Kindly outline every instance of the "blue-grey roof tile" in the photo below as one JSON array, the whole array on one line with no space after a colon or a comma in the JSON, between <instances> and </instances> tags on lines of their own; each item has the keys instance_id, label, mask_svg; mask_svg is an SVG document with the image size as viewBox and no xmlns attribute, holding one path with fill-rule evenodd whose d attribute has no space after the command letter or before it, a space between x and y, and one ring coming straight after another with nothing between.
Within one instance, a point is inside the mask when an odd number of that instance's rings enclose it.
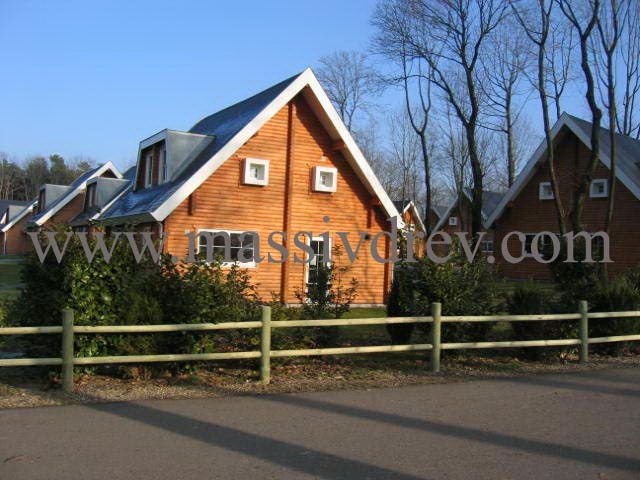
<instances>
[{"instance_id":1,"label":"blue-grey roof tile","mask_svg":"<svg viewBox=\"0 0 640 480\"><path fill-rule=\"evenodd\" d=\"M207 135L214 137L212 142L194 159L176 179L170 182L138 190L130 190L114 203L110 209L100 216L100 220L111 220L115 218L150 214L158 208L168 199L214 155L219 151L239 132L261 112L301 74L297 74L251 97L206 117L195 124L188 133Z\"/></svg>"}]
</instances>

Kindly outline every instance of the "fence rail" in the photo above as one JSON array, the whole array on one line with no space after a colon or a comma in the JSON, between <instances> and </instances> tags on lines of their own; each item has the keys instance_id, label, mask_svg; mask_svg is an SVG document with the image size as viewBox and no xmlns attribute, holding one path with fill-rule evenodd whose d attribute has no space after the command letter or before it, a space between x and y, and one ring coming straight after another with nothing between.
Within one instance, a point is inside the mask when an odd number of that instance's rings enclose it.
<instances>
[{"instance_id":1,"label":"fence rail","mask_svg":"<svg viewBox=\"0 0 640 480\"><path fill-rule=\"evenodd\" d=\"M190 324L106 326L74 326L74 312L68 309L63 311L62 326L24 327L0 328L0 335L62 334L61 358L34 358L0 359L0 367L39 366L62 366L63 388L70 392L73 388L73 369L75 365L227 360L234 359L260 359L260 374L262 383L270 383L270 359L284 357L418 351L430 351L432 373L440 371L441 350L561 346L579 345L581 363L588 362L589 344L640 340L640 334L592 338L588 337L588 319L595 319L640 317L640 311L610 312L600 312L588 313L587 301L580 301L578 307L579 313L536 315L441 316L441 303L432 303L431 308L432 316L353 319L271 321L271 307L262 307L262 321ZM260 351L254 351L195 354L139 355L120 356L74 357L74 334L101 334L156 333L186 331L204 332L229 329L260 329ZM409 324L414 323L432 323L430 344L391 345L284 350L271 350L271 330L277 328ZM579 339L567 339L484 342L441 343L441 323L467 322L526 321L562 321L579 320Z\"/></svg>"}]
</instances>

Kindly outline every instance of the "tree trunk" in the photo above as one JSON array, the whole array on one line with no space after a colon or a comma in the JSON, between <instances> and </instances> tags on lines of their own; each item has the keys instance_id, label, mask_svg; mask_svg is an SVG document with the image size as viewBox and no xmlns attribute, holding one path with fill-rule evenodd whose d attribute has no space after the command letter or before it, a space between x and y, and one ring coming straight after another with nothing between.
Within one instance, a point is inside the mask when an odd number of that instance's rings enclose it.
<instances>
[{"instance_id":1,"label":"tree trunk","mask_svg":"<svg viewBox=\"0 0 640 480\"><path fill-rule=\"evenodd\" d=\"M431 235L431 214L432 204L431 183L430 160L427 143L423 132L420 136L420 141L424 164L425 174L425 190L426 200L424 221L427 235Z\"/></svg>"},{"instance_id":2,"label":"tree trunk","mask_svg":"<svg viewBox=\"0 0 640 480\"><path fill-rule=\"evenodd\" d=\"M512 186L515 180L515 154L514 149L513 128L511 114L511 98L509 94L507 97L505 112L507 143L507 158L508 180L508 187Z\"/></svg>"}]
</instances>

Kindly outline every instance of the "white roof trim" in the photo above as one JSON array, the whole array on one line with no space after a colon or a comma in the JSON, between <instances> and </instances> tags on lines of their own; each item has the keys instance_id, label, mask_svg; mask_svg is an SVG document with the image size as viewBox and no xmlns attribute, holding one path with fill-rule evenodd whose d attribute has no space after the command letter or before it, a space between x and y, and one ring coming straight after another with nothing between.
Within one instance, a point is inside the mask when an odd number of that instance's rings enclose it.
<instances>
[{"instance_id":1,"label":"white roof trim","mask_svg":"<svg viewBox=\"0 0 640 480\"><path fill-rule=\"evenodd\" d=\"M37 200L33 200L30 204L26 205L24 209L19 212L11 221L3 226L0 232L6 232L10 229L30 212L31 212L37 203Z\"/></svg>"},{"instance_id":2,"label":"white roof trim","mask_svg":"<svg viewBox=\"0 0 640 480\"><path fill-rule=\"evenodd\" d=\"M122 179L122 176L118 169L109 160L93 173L94 174L82 183L77 186L73 191L65 193L61 199L47 211L34 223L39 226L43 225L47 221L61 209L65 206L83 190L86 188L87 182L93 178L100 176L109 169L115 174L118 179Z\"/></svg>"},{"instance_id":3,"label":"white roof trim","mask_svg":"<svg viewBox=\"0 0 640 480\"><path fill-rule=\"evenodd\" d=\"M485 228L489 228L502 214L507 204L515 198L529 181L535 172L535 168L545 155L546 151L546 140L543 140L520 173L515 182L505 195L494 211L485 222ZM555 140L564 125L569 128L579 139L583 143L590 149L591 145L590 136L585 134L582 129L576 126L571 116L564 112L556 122L551 131L552 140ZM640 199L640 187L619 168L616 171L618 179L633 193L636 198ZM611 165L611 160L608 152L600 150L600 161L609 169Z\"/></svg>"},{"instance_id":4,"label":"white roof trim","mask_svg":"<svg viewBox=\"0 0 640 480\"><path fill-rule=\"evenodd\" d=\"M456 205L458 202L458 196L456 195L446 211L440 219L434 228L433 232L438 232L443 225L446 220L448 219L451 214L453 209Z\"/></svg>"},{"instance_id":5,"label":"white roof trim","mask_svg":"<svg viewBox=\"0 0 640 480\"><path fill-rule=\"evenodd\" d=\"M411 209L414 215L417 219L420 226L423 232L426 232L426 229L422 219L416 206L413 201L409 201L402 212L403 215L407 210Z\"/></svg>"},{"instance_id":6,"label":"white roof trim","mask_svg":"<svg viewBox=\"0 0 640 480\"><path fill-rule=\"evenodd\" d=\"M346 145L345 156L358 175L360 179L368 188L370 193L378 197L389 218L398 216L398 227L404 226L397 210L378 180L373 171L361 152L310 68L307 68L268 105L257 115L219 151L182 185L159 207L152 214L157 220L162 221L222 165L229 158L257 132L269 120L292 99L306 87L310 88L339 137Z\"/></svg>"}]
</instances>

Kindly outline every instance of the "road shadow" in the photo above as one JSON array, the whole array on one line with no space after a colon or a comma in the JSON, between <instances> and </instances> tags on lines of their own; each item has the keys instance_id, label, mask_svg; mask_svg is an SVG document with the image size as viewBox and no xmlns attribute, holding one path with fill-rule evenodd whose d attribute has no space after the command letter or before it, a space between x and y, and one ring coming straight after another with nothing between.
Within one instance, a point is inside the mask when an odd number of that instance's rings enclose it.
<instances>
[{"instance_id":1,"label":"road shadow","mask_svg":"<svg viewBox=\"0 0 640 480\"><path fill-rule=\"evenodd\" d=\"M268 401L347 416L430 433L483 443L491 444L512 450L517 450L534 454L570 460L634 473L640 471L640 459L630 457L599 452L561 444L536 440L470 427L420 418L410 417L352 406L312 399L307 396L291 395L266 395L258 398Z\"/></svg>"},{"instance_id":2,"label":"road shadow","mask_svg":"<svg viewBox=\"0 0 640 480\"><path fill-rule=\"evenodd\" d=\"M632 369L625 369L618 372L610 370L599 370L581 373L581 377L596 380L612 383L623 383L631 385L638 386L638 382L636 378L630 378L624 375L619 374Z\"/></svg>"},{"instance_id":3,"label":"road shadow","mask_svg":"<svg viewBox=\"0 0 640 480\"><path fill-rule=\"evenodd\" d=\"M611 386L580 382L562 379L552 378L542 375L543 376L518 377L494 379L498 382L516 383L526 385L531 385L572 390L593 393L622 396L627 396L636 398L640 398L640 388L633 389L629 388L620 388ZM580 377L589 380L594 380L587 374ZM606 378L595 378L595 380L601 381L606 381Z\"/></svg>"},{"instance_id":4,"label":"road shadow","mask_svg":"<svg viewBox=\"0 0 640 480\"><path fill-rule=\"evenodd\" d=\"M277 439L209 422L198 420L185 415L174 413L135 403L97 403L86 405L87 407L101 412L121 417L228 450L266 461L303 473L326 479L336 480L348 478L366 479L426 480L424 478L377 466L364 462L312 449Z\"/></svg>"}]
</instances>

